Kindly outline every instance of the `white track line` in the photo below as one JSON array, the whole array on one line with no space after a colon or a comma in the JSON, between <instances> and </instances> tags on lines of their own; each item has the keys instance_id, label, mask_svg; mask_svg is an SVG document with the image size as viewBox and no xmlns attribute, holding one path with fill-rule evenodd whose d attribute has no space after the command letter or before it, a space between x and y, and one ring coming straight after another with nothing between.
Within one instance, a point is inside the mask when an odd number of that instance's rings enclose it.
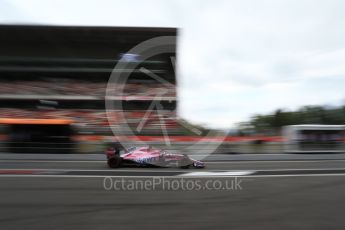
<instances>
[{"instance_id":1,"label":"white track line","mask_svg":"<svg viewBox=\"0 0 345 230\"><path fill-rule=\"evenodd\" d=\"M53 169L35 168L1 168L0 171L1 173L1 170L11 171L22 171L20 170L27 171L40 171L38 172L44 171L48 172L50 171L54 172L56 171L67 172L71 171L72 172L77 171L81 171L100 172L135 172L139 173L152 172L158 172L156 173L165 172L181 173L188 172L192 171L187 169L185 170L165 170L164 168L156 170L151 169L147 169L143 168L142 170L122 169ZM194 169L197 170L201 170L199 169ZM220 170L223 171L225 170Z\"/></svg>"},{"instance_id":2,"label":"white track line","mask_svg":"<svg viewBox=\"0 0 345 230\"><path fill-rule=\"evenodd\" d=\"M191 172L178 175L178 176L183 177L216 177L221 176L219 177L228 176L244 176L253 174L256 171L234 171L216 172L210 172L204 171L206 172Z\"/></svg>"},{"instance_id":3,"label":"white track line","mask_svg":"<svg viewBox=\"0 0 345 230\"><path fill-rule=\"evenodd\" d=\"M4 175L0 175L0 178L7 178L5 177L11 178L15 177L19 178L24 177L35 178L33 177L42 178L71 178L69 179L76 178L103 178L107 177L112 178L135 178L139 179L144 178L163 178L172 179L181 178L181 176L115 176L93 175L21 175L15 174L11 175L7 174L2 174ZM229 176L231 175L225 176L210 176L206 177L194 176L190 176L187 178L196 178L200 179L207 178L232 178L236 177L247 178L269 178L290 177L328 177L341 176L345 176L345 173L329 174L330 173L326 174L300 174L278 175L257 175Z\"/></svg>"},{"instance_id":4,"label":"white track line","mask_svg":"<svg viewBox=\"0 0 345 230\"><path fill-rule=\"evenodd\" d=\"M327 162L344 162L345 160L345 159L333 159L325 160L319 159L321 160L237 160L233 161L229 160L223 162L221 161L213 161L207 162L209 161L205 161L206 164L237 164L252 163L256 163L254 164L261 163L309 163L309 162L313 163L320 162L320 163Z\"/></svg>"},{"instance_id":5,"label":"white track line","mask_svg":"<svg viewBox=\"0 0 345 230\"><path fill-rule=\"evenodd\" d=\"M166 172L179 173L198 173L202 174L205 173L209 174L210 173L228 173L251 172L270 171L274 172L279 171L285 172L292 171L317 171L344 170L345 172L345 168L300 168L266 169L236 169L232 170L226 169L212 169L208 170L200 169L170 170L166 170L165 168L152 169L148 169L144 168L137 170L139 169L68 169L34 168L1 168L0 170L13 171L22 171L20 170L27 171L43 171L50 172L48 171L56 172L54 171L63 172L89 171L92 172L133 172L140 173L151 172L162 173Z\"/></svg>"},{"instance_id":6,"label":"white track line","mask_svg":"<svg viewBox=\"0 0 345 230\"><path fill-rule=\"evenodd\" d=\"M87 160L83 161L71 160L31 160L19 159L17 160L0 160L0 163L20 163L101 163L106 164L106 160Z\"/></svg>"},{"instance_id":7,"label":"white track line","mask_svg":"<svg viewBox=\"0 0 345 230\"><path fill-rule=\"evenodd\" d=\"M315 173L317 174L295 174L277 175L253 175L243 176L241 177L256 178L266 178L283 177L323 177L340 176L345 176L345 173L333 173L335 174L329 173L323 174L319 174Z\"/></svg>"}]
</instances>

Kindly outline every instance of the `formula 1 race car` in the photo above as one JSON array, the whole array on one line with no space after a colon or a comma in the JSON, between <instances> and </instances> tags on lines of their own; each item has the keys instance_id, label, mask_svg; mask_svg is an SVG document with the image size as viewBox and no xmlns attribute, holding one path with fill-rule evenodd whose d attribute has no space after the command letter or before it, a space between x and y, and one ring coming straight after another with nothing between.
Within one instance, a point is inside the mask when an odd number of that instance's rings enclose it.
<instances>
[{"instance_id":1,"label":"formula 1 race car","mask_svg":"<svg viewBox=\"0 0 345 230\"><path fill-rule=\"evenodd\" d=\"M117 168L122 166L157 167L177 167L186 169L191 167L198 168L204 168L205 164L200 161L192 159L187 155L185 154L169 153L163 150L156 149L151 147L132 147L122 150L113 148L109 148L105 151L107 158L107 163L110 168Z\"/></svg>"}]
</instances>

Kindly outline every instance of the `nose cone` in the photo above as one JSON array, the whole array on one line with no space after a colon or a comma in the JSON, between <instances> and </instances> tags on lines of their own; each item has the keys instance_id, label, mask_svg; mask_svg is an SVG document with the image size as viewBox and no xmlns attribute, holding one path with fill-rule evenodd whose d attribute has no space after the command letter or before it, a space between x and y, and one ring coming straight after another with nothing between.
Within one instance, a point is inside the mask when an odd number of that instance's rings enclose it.
<instances>
[{"instance_id":1,"label":"nose cone","mask_svg":"<svg viewBox=\"0 0 345 230\"><path fill-rule=\"evenodd\" d=\"M205 163L200 161L194 161L193 166L196 168L204 168L205 167Z\"/></svg>"}]
</instances>

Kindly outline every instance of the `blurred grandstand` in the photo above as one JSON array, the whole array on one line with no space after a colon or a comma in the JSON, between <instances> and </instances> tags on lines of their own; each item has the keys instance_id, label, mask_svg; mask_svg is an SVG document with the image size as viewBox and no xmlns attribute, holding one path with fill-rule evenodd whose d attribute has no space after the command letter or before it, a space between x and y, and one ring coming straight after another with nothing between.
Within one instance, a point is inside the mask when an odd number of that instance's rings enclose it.
<instances>
[{"instance_id":1,"label":"blurred grandstand","mask_svg":"<svg viewBox=\"0 0 345 230\"><path fill-rule=\"evenodd\" d=\"M203 127L190 124L186 121L178 119L176 113L177 102L176 89L176 78L171 56L176 57L176 47L169 53L159 54L146 59L135 53L128 53L132 48L149 39L161 36L177 36L177 28L81 27L9 25L0 25L0 151L13 152L101 152L107 143L117 141L132 143L138 139L158 146L167 141L166 137L179 146L185 145L191 147L197 142L205 145L195 145L197 149L188 148L197 153L202 149L206 150L208 143L219 143L218 152L246 153L271 152L281 152L283 139L280 135L281 126L304 123L333 124L344 124L344 108L327 110L320 108L308 108L295 112L286 112L279 110L273 115L257 115L252 121L239 124L238 133L224 138L224 133L208 130ZM107 84L113 71L130 74L124 83ZM113 68L120 62L135 63L135 69L124 69ZM106 91L115 107L110 111L105 109ZM143 71L143 67L162 79L163 83ZM147 113L158 100L160 107ZM107 115L111 117L111 122L108 121ZM216 133L213 137L210 133ZM121 129L125 126L130 128Z\"/></svg>"},{"instance_id":2,"label":"blurred grandstand","mask_svg":"<svg viewBox=\"0 0 345 230\"><path fill-rule=\"evenodd\" d=\"M172 28L79 27L43 26L0 25L0 118L24 119L67 119L72 120L73 132L72 138L83 136L85 141L92 136L112 136L110 126L121 126L124 122L131 127L133 132L127 133L119 133L120 136L131 135L162 135L162 125L166 128L169 135L180 135L186 132L176 121L176 79L170 56L176 53L156 55L146 60L140 60L140 55L126 53L129 49L146 40L159 36L176 36L177 30ZM128 61L137 61L141 63L133 70L124 69L115 71L132 71L125 85L115 85L111 89L112 100L121 102L121 108L116 108L111 112L117 120L108 123L105 108L105 92L109 78L117 63L122 57L127 57ZM150 113L143 124L142 119L157 94L161 94L160 101L162 107L160 113ZM168 86L160 83L138 70L142 67L148 69L170 83ZM2 138L11 143L10 136L17 135L12 133L14 129L4 129ZM29 130L25 130L29 140L34 134ZM142 128L138 131L137 127L141 121ZM120 117L116 115L122 113ZM5 126L9 124L1 124Z\"/></svg>"}]
</instances>

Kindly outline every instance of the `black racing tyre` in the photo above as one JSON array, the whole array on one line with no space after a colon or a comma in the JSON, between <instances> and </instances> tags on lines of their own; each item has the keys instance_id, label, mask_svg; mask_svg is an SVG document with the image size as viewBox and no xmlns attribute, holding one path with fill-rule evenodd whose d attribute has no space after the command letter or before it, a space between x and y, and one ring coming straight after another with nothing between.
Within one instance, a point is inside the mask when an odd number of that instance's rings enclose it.
<instances>
[{"instance_id":1,"label":"black racing tyre","mask_svg":"<svg viewBox=\"0 0 345 230\"><path fill-rule=\"evenodd\" d=\"M122 162L122 158L118 156L114 156L116 157L113 157L109 159L108 160L107 162L109 167L112 168L116 168L120 167Z\"/></svg>"},{"instance_id":2,"label":"black racing tyre","mask_svg":"<svg viewBox=\"0 0 345 230\"><path fill-rule=\"evenodd\" d=\"M184 166L180 166L181 169L186 169L190 168L190 165L186 165Z\"/></svg>"}]
</instances>

